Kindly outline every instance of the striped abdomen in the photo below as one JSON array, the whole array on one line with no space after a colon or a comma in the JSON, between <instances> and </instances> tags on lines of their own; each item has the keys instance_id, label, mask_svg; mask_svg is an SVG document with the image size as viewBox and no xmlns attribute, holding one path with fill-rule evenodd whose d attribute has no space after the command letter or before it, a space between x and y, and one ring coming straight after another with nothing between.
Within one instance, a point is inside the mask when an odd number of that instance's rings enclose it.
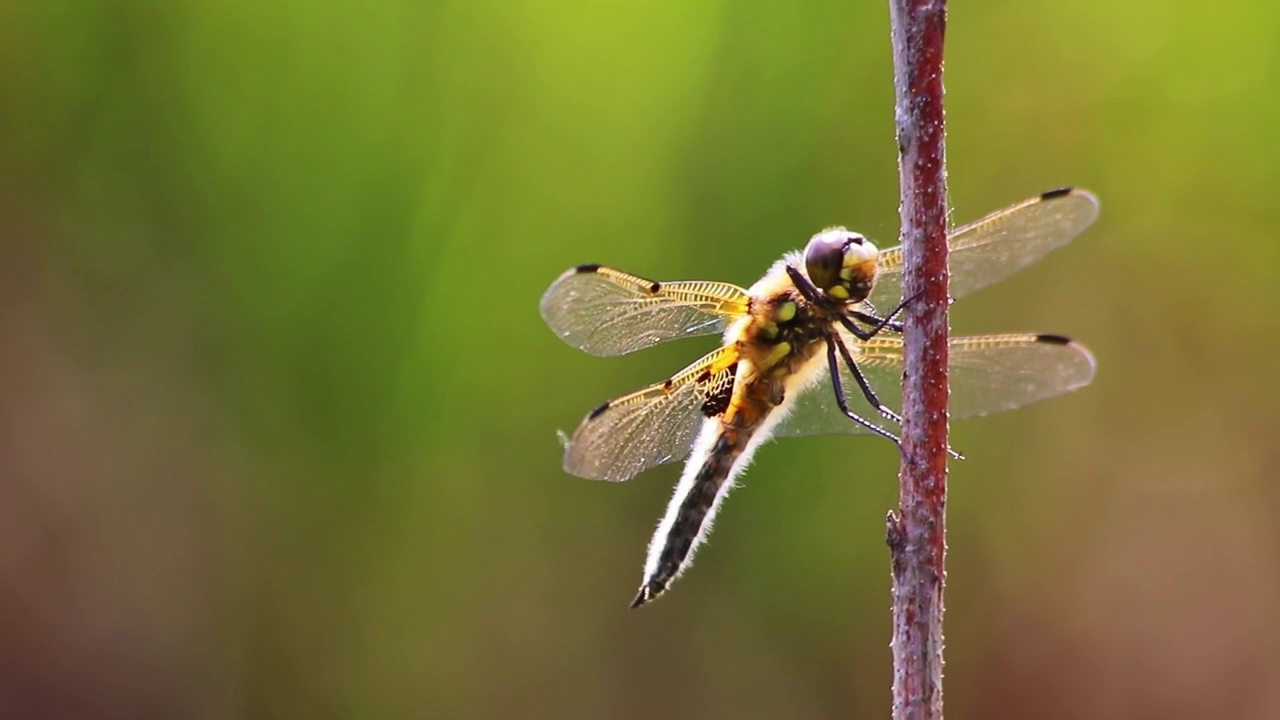
<instances>
[{"instance_id":1,"label":"striped abdomen","mask_svg":"<svg viewBox=\"0 0 1280 720\"><path fill-rule=\"evenodd\" d=\"M690 563L693 553L709 532L714 516L736 477L746 465L754 445L751 441L775 404L767 400L773 393L762 392L768 381L755 381L724 419L707 419L671 501L650 545L642 585L631 607L636 608L658 597Z\"/></svg>"}]
</instances>

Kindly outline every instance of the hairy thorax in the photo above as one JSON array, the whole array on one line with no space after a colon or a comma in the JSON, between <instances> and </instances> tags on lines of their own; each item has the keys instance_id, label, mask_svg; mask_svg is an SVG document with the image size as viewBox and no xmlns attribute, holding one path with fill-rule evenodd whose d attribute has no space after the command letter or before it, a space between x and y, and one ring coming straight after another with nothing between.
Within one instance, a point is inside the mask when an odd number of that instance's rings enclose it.
<instances>
[{"instance_id":1,"label":"hairy thorax","mask_svg":"<svg viewBox=\"0 0 1280 720\"><path fill-rule=\"evenodd\" d=\"M770 411L784 401L789 380L803 367L811 362L822 345L829 321L824 318L821 309L812 306L792 288L776 294L753 299L749 319L737 341L740 357L745 362L739 373L740 383L735 397L724 417L726 425L732 427L748 427L758 422Z\"/></svg>"}]
</instances>

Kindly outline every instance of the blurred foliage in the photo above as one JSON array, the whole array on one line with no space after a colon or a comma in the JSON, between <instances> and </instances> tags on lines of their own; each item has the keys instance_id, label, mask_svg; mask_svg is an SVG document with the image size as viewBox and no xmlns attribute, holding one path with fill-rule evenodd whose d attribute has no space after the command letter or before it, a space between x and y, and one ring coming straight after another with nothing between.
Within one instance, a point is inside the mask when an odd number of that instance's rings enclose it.
<instances>
[{"instance_id":1,"label":"blurred foliage","mask_svg":"<svg viewBox=\"0 0 1280 720\"><path fill-rule=\"evenodd\" d=\"M0 506L1 704L20 717L788 717L886 717L889 703L888 577L882 518L896 500L896 454L886 443L838 438L780 442L763 449L695 569L656 607L628 613L645 545L678 470L664 469L622 486L564 476L555 435L605 398L666 375L710 345L692 342L616 360L593 359L559 344L537 317L538 295L565 266L599 261L657 278L708 277L748 284L776 257L825 225L845 224L894 245L897 189L887 8L881 3L437 1L329 2L15 0L0 9ZM1067 398L954 427L954 443L971 458L954 467L949 523L948 710L957 717L1277 717L1280 627L1280 446L1274 352L1280 347L1274 188L1280 180L1278 7L1265 4L1023 3L1001 0L953 6L948 36L949 168L957 223L1060 184L1085 185L1104 200L1099 225L1034 268L955 307L958 333L1040 329L1080 337L1101 359L1096 384Z\"/></svg>"}]
</instances>

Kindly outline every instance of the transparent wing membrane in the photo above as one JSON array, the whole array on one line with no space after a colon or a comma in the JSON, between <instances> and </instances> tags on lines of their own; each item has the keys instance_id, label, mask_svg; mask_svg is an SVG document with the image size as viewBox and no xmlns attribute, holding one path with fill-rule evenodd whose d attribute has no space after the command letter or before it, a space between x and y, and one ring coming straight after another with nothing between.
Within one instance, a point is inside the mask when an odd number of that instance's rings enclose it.
<instances>
[{"instance_id":1,"label":"transparent wing membrane","mask_svg":"<svg viewBox=\"0 0 1280 720\"><path fill-rule=\"evenodd\" d=\"M1094 195L1080 189L1064 189L1050 192L996 212L951 232L949 239L950 296L957 298L1006 278L1071 240L1093 223L1099 213L1099 203ZM875 284L870 300L881 310L894 307L902 296L902 249L896 247L880 253Z\"/></svg>"},{"instance_id":2,"label":"transparent wing membrane","mask_svg":"<svg viewBox=\"0 0 1280 720\"><path fill-rule=\"evenodd\" d=\"M1091 383L1095 369L1094 357L1084 346L1055 335L1005 334L952 338L949 347L950 414L953 420L1005 411L1070 392ZM810 385L797 399L791 413L778 425L774 435L784 437L841 434L870 434L869 430L849 420L837 406L829 377L824 370L821 380ZM842 331L842 337L881 402L894 410L901 411L902 341L898 336L880 336L864 343ZM880 419L858 390L858 385L847 367L841 367L841 379L852 410L874 421Z\"/></svg>"},{"instance_id":3,"label":"transparent wing membrane","mask_svg":"<svg viewBox=\"0 0 1280 720\"><path fill-rule=\"evenodd\" d=\"M657 282L599 265L584 265L566 272L551 285L540 302L542 316L557 336L572 346L597 356L621 355L680 338L721 333L731 323L750 312L752 297L737 285L707 281ZM705 356L670 379L606 403L588 415L565 445L564 467L568 472L588 478L622 482L656 465L685 458L704 419L721 415L732 397L738 358L736 345L730 344ZM1095 361L1087 349L1066 339L1050 335L1010 334L953 338L950 345L951 416L958 419L1012 409L1078 389L1092 381ZM1011 275L1074 238L1096 219L1098 199L1084 190L1064 189L1049 192L992 214L949 234L951 294L957 298ZM825 363L819 380L794 391L793 409L774 431L779 437L874 432L850 419L839 409ZM900 335L887 331L864 343L840 328L839 333L872 389L887 408L900 412L903 351ZM902 289L902 250L894 247L879 254L877 281L871 296L874 307L886 313L898 306ZM841 381L851 411L879 424L894 424L870 407L851 371L841 363ZM781 292L769 285L762 293Z\"/></svg>"},{"instance_id":4,"label":"transparent wing membrane","mask_svg":"<svg viewBox=\"0 0 1280 720\"><path fill-rule=\"evenodd\" d=\"M563 465L567 472L584 478L614 481L625 481L656 465L683 459L689 452L702 420L722 414L732 388L738 359L735 345L728 345L713 351L668 380L615 399L592 411L582 422L566 446Z\"/></svg>"},{"instance_id":5,"label":"transparent wing membrane","mask_svg":"<svg viewBox=\"0 0 1280 720\"><path fill-rule=\"evenodd\" d=\"M729 322L747 312L750 300L746 291L732 284L706 281L656 282L606 267L588 265L572 269L557 279L545 293L540 304L541 314L556 335L570 345L596 356L622 355L675 339L723 332Z\"/></svg>"}]
</instances>

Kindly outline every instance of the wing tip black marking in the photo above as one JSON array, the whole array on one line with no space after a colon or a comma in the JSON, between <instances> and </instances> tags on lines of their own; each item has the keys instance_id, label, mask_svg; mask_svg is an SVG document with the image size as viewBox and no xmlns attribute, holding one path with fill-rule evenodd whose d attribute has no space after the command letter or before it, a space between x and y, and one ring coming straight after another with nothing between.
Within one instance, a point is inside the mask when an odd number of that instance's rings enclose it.
<instances>
[{"instance_id":1,"label":"wing tip black marking","mask_svg":"<svg viewBox=\"0 0 1280 720\"><path fill-rule=\"evenodd\" d=\"M610 407L611 403L610 401L606 401L591 411L587 416L587 420L591 420L597 417Z\"/></svg>"},{"instance_id":2,"label":"wing tip black marking","mask_svg":"<svg viewBox=\"0 0 1280 720\"><path fill-rule=\"evenodd\" d=\"M589 274L598 272L602 266L599 264L582 264L574 268L573 273L576 274Z\"/></svg>"},{"instance_id":3,"label":"wing tip black marking","mask_svg":"<svg viewBox=\"0 0 1280 720\"><path fill-rule=\"evenodd\" d=\"M1072 194L1077 190L1073 187L1066 186L1062 187L1059 187L1042 193L1040 197L1041 201L1048 200L1052 200Z\"/></svg>"},{"instance_id":4,"label":"wing tip black marking","mask_svg":"<svg viewBox=\"0 0 1280 720\"><path fill-rule=\"evenodd\" d=\"M1052 334L1038 334L1035 341L1043 343L1058 345L1070 345L1075 342L1070 338L1062 335Z\"/></svg>"}]
</instances>

